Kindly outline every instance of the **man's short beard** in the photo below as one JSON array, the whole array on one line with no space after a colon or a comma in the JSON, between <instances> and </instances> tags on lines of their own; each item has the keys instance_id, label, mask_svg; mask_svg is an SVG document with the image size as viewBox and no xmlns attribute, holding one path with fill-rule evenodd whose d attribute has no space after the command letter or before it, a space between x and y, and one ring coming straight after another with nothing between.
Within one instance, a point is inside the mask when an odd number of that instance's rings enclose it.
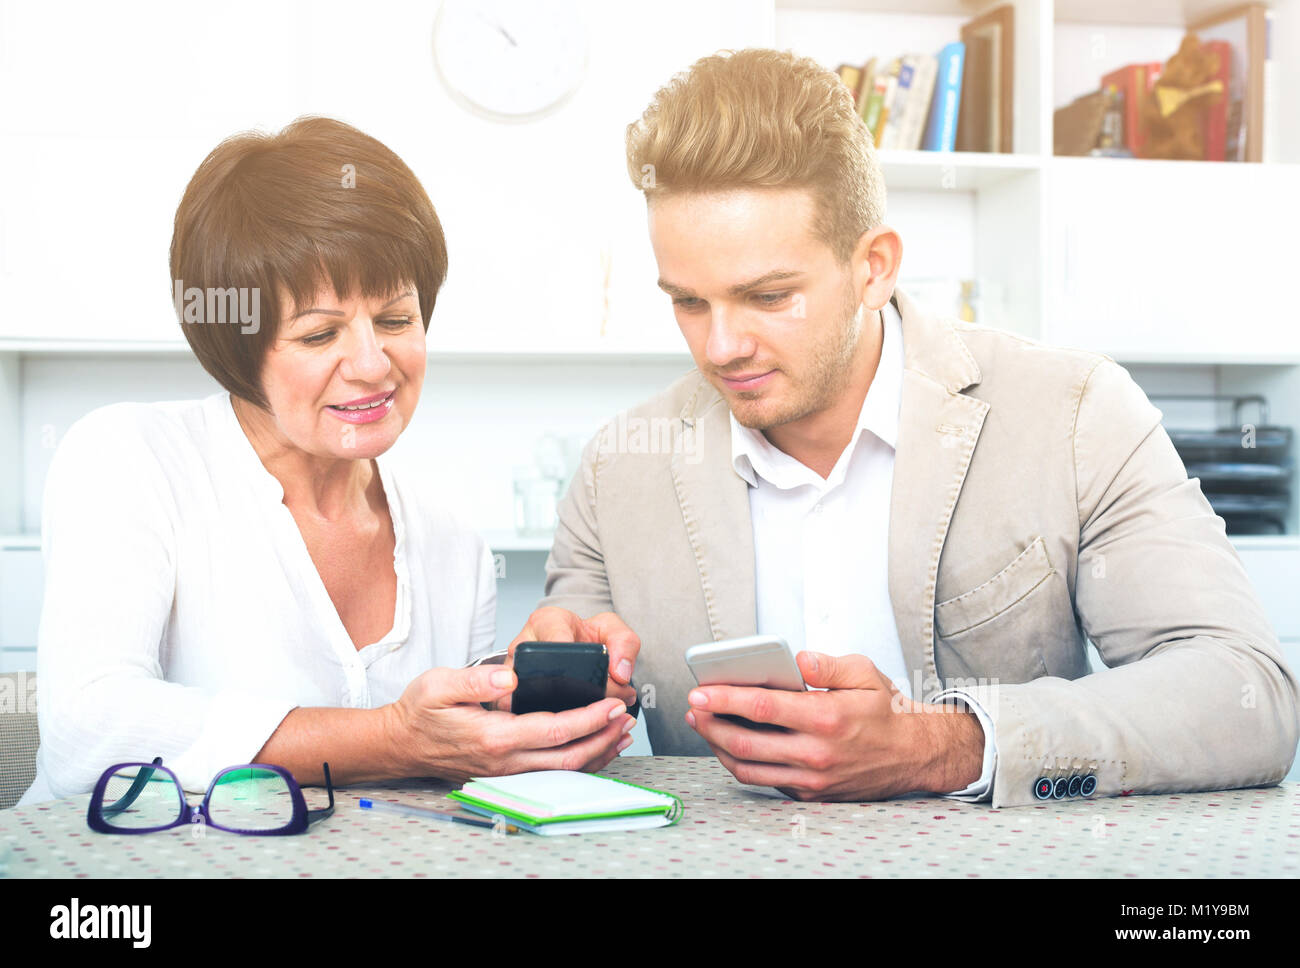
<instances>
[{"instance_id":1,"label":"man's short beard","mask_svg":"<svg viewBox=\"0 0 1300 968\"><path fill-rule=\"evenodd\" d=\"M762 390L752 394L738 393L732 411L738 423L751 429L765 431L800 420L829 407L848 386L852 375L852 363L861 338L863 317L865 309L860 300L855 302L851 286L846 291L846 301L842 313L842 321L830 345L820 348L814 357L808 374L794 389L797 395L782 410L775 413L766 413L742 406L745 401L761 399Z\"/></svg>"}]
</instances>

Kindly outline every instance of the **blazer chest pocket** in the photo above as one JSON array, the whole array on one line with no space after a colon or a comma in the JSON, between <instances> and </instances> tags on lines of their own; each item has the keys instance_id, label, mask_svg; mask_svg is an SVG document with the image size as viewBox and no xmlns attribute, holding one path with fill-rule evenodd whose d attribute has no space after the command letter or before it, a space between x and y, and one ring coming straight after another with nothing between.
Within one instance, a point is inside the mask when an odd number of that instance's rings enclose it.
<instances>
[{"instance_id":1,"label":"blazer chest pocket","mask_svg":"<svg viewBox=\"0 0 1300 968\"><path fill-rule=\"evenodd\" d=\"M948 638L973 629L1000 616L1027 597L1054 573L1047 555L1044 539L1040 536L1002 570L972 590L936 605L935 614L935 629L940 638Z\"/></svg>"}]
</instances>

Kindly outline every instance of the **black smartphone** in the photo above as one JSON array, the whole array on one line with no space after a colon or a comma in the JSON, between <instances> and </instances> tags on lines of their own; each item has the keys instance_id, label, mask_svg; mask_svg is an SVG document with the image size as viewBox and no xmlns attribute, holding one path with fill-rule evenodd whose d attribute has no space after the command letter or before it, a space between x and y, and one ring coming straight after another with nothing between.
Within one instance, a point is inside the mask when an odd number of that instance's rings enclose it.
<instances>
[{"instance_id":1,"label":"black smartphone","mask_svg":"<svg viewBox=\"0 0 1300 968\"><path fill-rule=\"evenodd\" d=\"M606 696L608 673L608 655L605 646L599 643L521 642L515 648L513 663L517 684L511 700L511 711L517 714L540 711L559 712L588 705Z\"/></svg>"}]
</instances>

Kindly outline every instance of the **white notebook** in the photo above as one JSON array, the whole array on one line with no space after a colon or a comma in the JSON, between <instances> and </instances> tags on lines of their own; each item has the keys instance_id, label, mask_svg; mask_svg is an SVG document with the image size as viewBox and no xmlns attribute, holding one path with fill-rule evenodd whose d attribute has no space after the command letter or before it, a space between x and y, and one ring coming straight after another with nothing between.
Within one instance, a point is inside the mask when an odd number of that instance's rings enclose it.
<instances>
[{"instance_id":1,"label":"white notebook","mask_svg":"<svg viewBox=\"0 0 1300 968\"><path fill-rule=\"evenodd\" d=\"M539 771L503 777L474 779L450 796L466 810L488 816L502 815L512 823L533 832L546 835L606 831L643 829L674 824L680 817L683 808L680 799L669 794L598 775L571 771Z\"/></svg>"}]
</instances>

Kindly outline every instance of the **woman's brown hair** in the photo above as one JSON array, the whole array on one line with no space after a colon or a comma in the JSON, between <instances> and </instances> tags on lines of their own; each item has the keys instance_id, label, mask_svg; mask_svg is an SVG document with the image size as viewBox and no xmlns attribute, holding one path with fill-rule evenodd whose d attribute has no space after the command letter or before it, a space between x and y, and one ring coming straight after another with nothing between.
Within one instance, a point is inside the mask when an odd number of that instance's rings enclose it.
<instances>
[{"instance_id":1,"label":"woman's brown hair","mask_svg":"<svg viewBox=\"0 0 1300 968\"><path fill-rule=\"evenodd\" d=\"M189 182L176 213L170 258L173 293L183 332L202 366L228 391L260 407L268 406L261 384L261 366L289 306L306 306L326 283L340 299L390 297L411 284L416 288L426 331L448 265L443 229L427 194L411 170L381 142L338 120L303 116L275 135L247 131L226 139L205 158ZM221 322L193 311L195 295L208 307L248 293L258 319L241 325L237 317Z\"/></svg>"}]
</instances>

